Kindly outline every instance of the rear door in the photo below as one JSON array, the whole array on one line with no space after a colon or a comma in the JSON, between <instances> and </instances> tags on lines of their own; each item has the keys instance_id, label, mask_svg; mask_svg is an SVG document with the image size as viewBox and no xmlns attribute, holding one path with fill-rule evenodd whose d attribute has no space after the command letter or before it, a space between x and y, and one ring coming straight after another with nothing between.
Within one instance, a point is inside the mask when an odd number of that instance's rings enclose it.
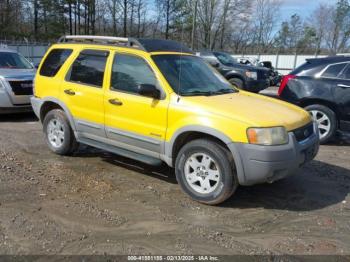
<instances>
[{"instance_id":1,"label":"rear door","mask_svg":"<svg viewBox=\"0 0 350 262\"><path fill-rule=\"evenodd\" d=\"M342 62L340 63L330 64L321 71L318 76L319 78L322 82L323 83L329 86L334 93L334 91L340 81L340 77L343 72L347 66L349 64L346 62Z\"/></svg>"},{"instance_id":2,"label":"rear door","mask_svg":"<svg viewBox=\"0 0 350 262\"><path fill-rule=\"evenodd\" d=\"M339 106L342 120L350 121L350 64L347 64L345 70L341 73L334 90L334 95L335 101L338 105Z\"/></svg>"},{"instance_id":3,"label":"rear door","mask_svg":"<svg viewBox=\"0 0 350 262\"><path fill-rule=\"evenodd\" d=\"M80 135L93 139L97 139L100 137L105 137L104 124L104 105L103 101L104 93L103 86L105 75L105 71L107 60L110 52L107 50L83 49L78 55L71 66L61 87L61 98L68 107L74 118L76 128Z\"/></svg>"}]
</instances>

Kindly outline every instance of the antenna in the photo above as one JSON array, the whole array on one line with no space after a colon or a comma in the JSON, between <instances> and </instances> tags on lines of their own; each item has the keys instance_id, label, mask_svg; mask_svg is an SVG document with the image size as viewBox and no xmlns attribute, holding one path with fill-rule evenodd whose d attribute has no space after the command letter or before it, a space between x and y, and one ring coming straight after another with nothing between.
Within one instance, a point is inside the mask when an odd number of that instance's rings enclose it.
<instances>
[{"instance_id":1,"label":"antenna","mask_svg":"<svg viewBox=\"0 0 350 262\"><path fill-rule=\"evenodd\" d=\"M179 74L178 81L177 96L178 94L177 102L179 102L181 97L180 98L181 84L180 80L181 82L182 66L182 59L183 53L182 55L184 43L183 42L184 25L184 23L185 22L181 21L182 22L181 37L181 44L180 63Z\"/></svg>"}]
</instances>

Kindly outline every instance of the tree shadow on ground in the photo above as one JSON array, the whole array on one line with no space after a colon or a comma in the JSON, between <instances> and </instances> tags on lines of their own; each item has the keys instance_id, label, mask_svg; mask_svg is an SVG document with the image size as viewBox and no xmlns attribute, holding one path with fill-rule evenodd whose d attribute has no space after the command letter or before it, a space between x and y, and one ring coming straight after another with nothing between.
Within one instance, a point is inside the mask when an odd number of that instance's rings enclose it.
<instances>
[{"instance_id":1,"label":"tree shadow on ground","mask_svg":"<svg viewBox=\"0 0 350 262\"><path fill-rule=\"evenodd\" d=\"M342 202L346 198L350 191L350 170L320 161L314 160L301 169L294 175L271 184L264 184L246 187L241 186L237 190L234 195L220 206L226 208L259 208L274 209L296 211L308 211L321 209ZM112 154L101 150L88 147L76 155L78 157L101 157L104 162L113 165L127 169L141 175L145 175L173 184L177 184L176 178L173 170L165 165L157 166L151 166L123 157Z\"/></svg>"},{"instance_id":2,"label":"tree shadow on ground","mask_svg":"<svg viewBox=\"0 0 350 262\"><path fill-rule=\"evenodd\" d=\"M283 179L272 184L265 184L246 187L240 187L233 196L226 202L220 206L230 208L259 208L283 210L296 211L309 211L321 209L333 205L337 204L345 200L350 191L350 170L319 161L314 160L303 168L293 176Z\"/></svg>"},{"instance_id":3,"label":"tree shadow on ground","mask_svg":"<svg viewBox=\"0 0 350 262\"><path fill-rule=\"evenodd\" d=\"M25 113L7 114L0 114L0 123L9 122L14 122L12 123L19 122L34 122L39 121L35 114L31 112L27 112Z\"/></svg>"}]
</instances>

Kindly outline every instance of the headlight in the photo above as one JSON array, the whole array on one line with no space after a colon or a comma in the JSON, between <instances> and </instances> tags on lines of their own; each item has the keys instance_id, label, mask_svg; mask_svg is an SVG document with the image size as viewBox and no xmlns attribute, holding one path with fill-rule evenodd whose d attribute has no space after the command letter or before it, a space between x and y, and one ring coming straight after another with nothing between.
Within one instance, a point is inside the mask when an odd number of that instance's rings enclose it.
<instances>
[{"instance_id":1,"label":"headlight","mask_svg":"<svg viewBox=\"0 0 350 262\"><path fill-rule=\"evenodd\" d=\"M247 131L247 135L249 143L253 144L262 145L278 145L287 144L289 139L288 134L285 128L283 127L272 127L270 128L248 128Z\"/></svg>"},{"instance_id":2,"label":"headlight","mask_svg":"<svg viewBox=\"0 0 350 262\"><path fill-rule=\"evenodd\" d=\"M248 71L245 73L247 77L252 79L257 80L257 72Z\"/></svg>"}]
</instances>

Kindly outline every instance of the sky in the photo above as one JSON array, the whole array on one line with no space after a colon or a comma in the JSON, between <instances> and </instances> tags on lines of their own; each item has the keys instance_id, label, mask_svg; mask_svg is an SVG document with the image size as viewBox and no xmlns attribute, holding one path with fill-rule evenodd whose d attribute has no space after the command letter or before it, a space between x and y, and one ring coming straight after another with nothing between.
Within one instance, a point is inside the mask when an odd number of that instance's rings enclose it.
<instances>
[{"instance_id":1,"label":"sky","mask_svg":"<svg viewBox=\"0 0 350 262\"><path fill-rule=\"evenodd\" d=\"M296 13L300 15L301 17L306 18L310 15L310 13L322 3L325 4L334 4L338 1L336 0L281 0L281 16L282 14L281 21L288 20L290 16Z\"/></svg>"}]
</instances>

